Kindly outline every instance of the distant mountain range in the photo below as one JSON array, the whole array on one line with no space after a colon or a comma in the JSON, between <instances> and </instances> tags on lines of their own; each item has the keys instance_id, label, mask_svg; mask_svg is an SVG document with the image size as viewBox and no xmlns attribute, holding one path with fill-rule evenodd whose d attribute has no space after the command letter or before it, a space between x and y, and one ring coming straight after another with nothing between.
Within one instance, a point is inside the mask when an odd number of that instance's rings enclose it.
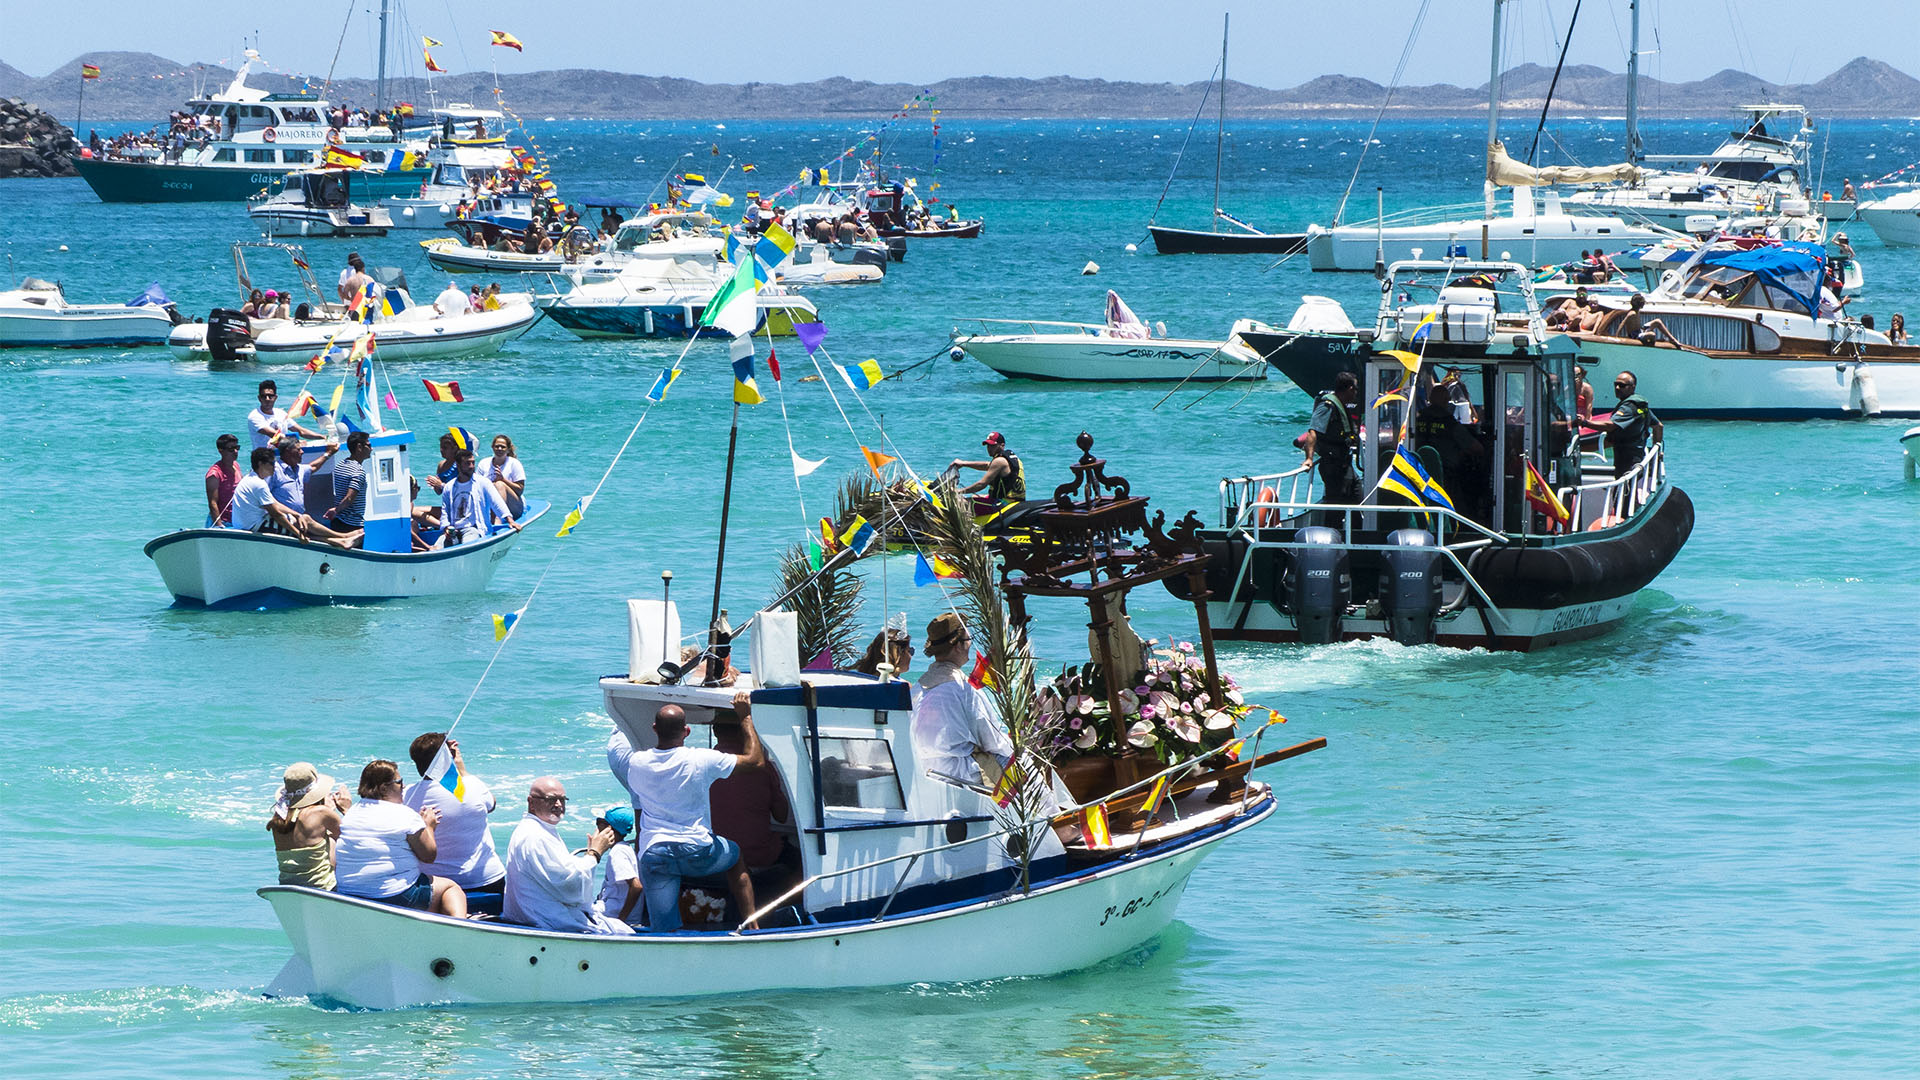
<instances>
[{"instance_id":1,"label":"distant mountain range","mask_svg":"<svg viewBox=\"0 0 1920 1080\"><path fill-rule=\"evenodd\" d=\"M1027 79L980 76L945 80L928 86L835 78L795 84L708 84L690 80L600 71L565 69L499 77L504 99L524 116L649 119L803 118L888 115L917 94L931 92L948 117L1190 117L1208 84L1139 83L1062 77ZM1880 61L1861 57L1815 83L1782 85L1729 69L1699 81L1670 83L1642 76L1641 97L1645 112L1670 115L1714 116L1742 104L1763 101L1803 104L1817 116L1920 116L1920 80ZM232 78L230 70L206 64L186 65L148 53L99 53L77 58L46 77L33 78L0 61L0 97L20 97L65 119L74 116L81 61L99 65L104 77L86 85L85 116L104 121L157 121L197 92L220 89ZM1230 82L1227 110L1238 116L1367 114L1378 108L1387 88L1371 80L1328 74L1283 91ZM1565 68L1555 95L1556 112L1617 112L1624 108L1626 76L1591 66ZM1440 84L1397 89L1392 111L1409 115L1471 114L1485 109L1486 89ZM1504 79L1504 100L1518 108L1539 107L1552 76L1552 69L1530 64L1512 69ZM440 101L493 102L491 74L442 75L434 84ZM330 100L369 104L374 96L372 79L338 79L323 91ZM282 74L256 73L249 81L264 89L286 92L322 83ZM424 106L428 95L421 79L389 79L390 97Z\"/></svg>"}]
</instances>

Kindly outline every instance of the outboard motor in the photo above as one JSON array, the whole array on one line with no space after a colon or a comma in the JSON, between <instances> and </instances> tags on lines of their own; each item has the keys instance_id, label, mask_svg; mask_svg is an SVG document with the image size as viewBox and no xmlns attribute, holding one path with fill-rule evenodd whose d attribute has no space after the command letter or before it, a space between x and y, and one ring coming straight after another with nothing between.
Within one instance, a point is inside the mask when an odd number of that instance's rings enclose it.
<instances>
[{"instance_id":1,"label":"outboard motor","mask_svg":"<svg viewBox=\"0 0 1920 1080\"><path fill-rule=\"evenodd\" d=\"M1437 615L1442 603L1440 565L1441 557L1434 534L1422 529L1400 529L1389 534L1386 542L1395 549L1385 553L1378 594L1388 620L1390 636L1397 642L1407 645L1431 643L1434 639Z\"/></svg>"},{"instance_id":2,"label":"outboard motor","mask_svg":"<svg viewBox=\"0 0 1920 1080\"><path fill-rule=\"evenodd\" d=\"M1301 641L1308 644L1324 644L1339 640L1342 620L1351 601L1352 587L1349 553L1342 545L1343 537L1338 529L1322 526L1301 528L1294 539L1304 547L1292 550L1283 585L1284 608L1293 616Z\"/></svg>"},{"instance_id":3,"label":"outboard motor","mask_svg":"<svg viewBox=\"0 0 1920 1080\"><path fill-rule=\"evenodd\" d=\"M229 309L213 309L208 316L205 340L210 356L216 361L233 362L243 358L240 350L250 348L253 344L248 317L240 311Z\"/></svg>"}]
</instances>

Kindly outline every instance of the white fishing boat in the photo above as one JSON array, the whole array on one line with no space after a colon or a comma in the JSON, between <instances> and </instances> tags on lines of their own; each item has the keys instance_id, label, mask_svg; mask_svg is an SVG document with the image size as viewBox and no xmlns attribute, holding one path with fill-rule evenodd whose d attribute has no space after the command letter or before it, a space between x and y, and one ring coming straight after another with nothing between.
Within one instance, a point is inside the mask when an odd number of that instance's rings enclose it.
<instances>
[{"instance_id":1,"label":"white fishing boat","mask_svg":"<svg viewBox=\"0 0 1920 1080\"><path fill-rule=\"evenodd\" d=\"M334 347L343 351L362 335L373 331L381 358L392 361L491 354L528 332L539 318L529 293L502 293L497 298L500 307L447 314L412 299L404 274L392 267L370 267L379 289L368 314L350 312L347 306L322 294L300 247L272 242L239 242L232 247L240 294L245 297L253 286L245 252L265 250L288 257L292 267L283 273L296 277L307 298L291 311L292 318L250 318L235 309L215 308L204 322L183 323L173 328L166 341L175 358L193 360L284 362L304 363Z\"/></svg>"},{"instance_id":2,"label":"white fishing boat","mask_svg":"<svg viewBox=\"0 0 1920 1080\"><path fill-rule=\"evenodd\" d=\"M385 428L370 364L362 362L355 371L357 427L368 431L372 455L365 461L364 534L359 547L345 549L271 533L228 528L191 528L162 535L144 547L178 606L232 608L343 603L484 591L495 569L523 534L507 525L495 525L482 540L420 552L412 551L414 529L409 464L411 431ZM523 527L537 520L549 508L545 502L529 499L518 521ZM324 445L309 446L307 456L324 478L331 470ZM437 529L421 534L430 545L443 540Z\"/></svg>"},{"instance_id":3,"label":"white fishing boat","mask_svg":"<svg viewBox=\"0 0 1920 1080\"><path fill-rule=\"evenodd\" d=\"M1920 246L1920 184L1883 195L1876 192L1876 198L1858 204L1856 216L1867 224L1886 245L1893 246Z\"/></svg>"},{"instance_id":4,"label":"white fishing boat","mask_svg":"<svg viewBox=\"0 0 1920 1080\"><path fill-rule=\"evenodd\" d=\"M1158 332L1137 318L1115 292L1107 292L1108 320L1102 324L976 318L953 331L953 346L1007 378L1048 381L1123 382L1141 381L1210 382L1241 378L1265 378L1266 362L1239 339L1242 331L1270 329L1249 319L1236 322L1225 340L1212 341L1166 337L1163 327Z\"/></svg>"},{"instance_id":5,"label":"white fishing boat","mask_svg":"<svg viewBox=\"0 0 1920 1080\"><path fill-rule=\"evenodd\" d=\"M1799 419L1868 416L1920 417L1920 346L1891 344L1886 335L1834 311L1823 283L1828 272L1826 250L1819 245L1788 242L1745 250L1724 245L1709 247L1647 294L1637 336L1627 336L1629 311L1621 310L1591 333L1576 335L1595 385L1622 369L1635 373L1639 391L1662 416L1725 419Z\"/></svg>"},{"instance_id":6,"label":"white fishing boat","mask_svg":"<svg viewBox=\"0 0 1920 1080\"><path fill-rule=\"evenodd\" d=\"M45 347L130 346L164 344L177 318L172 302L166 300L156 284L127 304L70 304L61 285L29 277L22 280L19 288L0 292L0 347Z\"/></svg>"},{"instance_id":7,"label":"white fishing boat","mask_svg":"<svg viewBox=\"0 0 1920 1080\"><path fill-rule=\"evenodd\" d=\"M610 279L576 285L564 292L537 295L533 304L551 320L582 338L628 337L645 338L678 338L713 335L713 329L698 326L705 307L724 281L703 258L651 259L630 263ZM794 324L819 322L818 310L807 298L775 285L762 288L756 296L757 333L792 337Z\"/></svg>"},{"instance_id":8,"label":"white fishing boat","mask_svg":"<svg viewBox=\"0 0 1920 1080\"><path fill-rule=\"evenodd\" d=\"M679 612L667 601L629 600L629 673L598 680L603 708L636 752L656 746L651 722L661 705L680 706L692 731L688 745L711 745L714 718L746 692L767 765L788 795L793 820L775 825L799 854L798 882L754 897L756 907L668 931L621 935L560 932L490 920L455 919L298 886L262 887L294 951L268 992L367 1009L439 1004L584 1002L975 981L1076 971L1146 945L1170 923L1194 869L1220 844L1272 816L1279 804L1270 785L1249 779L1250 769L1322 748L1321 738L1261 754L1266 724L1219 744L1239 757L1202 751L1127 784L1110 774L1084 801L1038 779L1052 768L1029 750L1013 751L1031 781L990 786L936 773L911 734L914 703L908 683L842 671L801 671L796 614L770 607L750 619L751 661L731 686L690 685L679 653ZM1200 576L1207 561L1149 529L1149 549L1120 549L1114 541L1144 527L1146 501L1121 491L1078 501L1030 538L1030 557L1056 558L1071 535L1081 559L1096 522L1109 579L1083 590L1007 587L1014 618L1024 620L1025 596L1079 596L1097 611L1118 592L1172 575ZM1218 702L1223 685L1201 621L1205 682ZM1097 620L1102 658L1112 653L1106 620ZM1121 717L1117 679L1106 702ZM848 547L829 563L842 566L858 553ZM1058 833L1077 820L1091 831Z\"/></svg>"},{"instance_id":9,"label":"white fishing boat","mask_svg":"<svg viewBox=\"0 0 1920 1080\"><path fill-rule=\"evenodd\" d=\"M356 205L353 201L354 170L324 168L293 173L279 192L257 196L248 202L248 215L265 236L357 237L384 236L394 223L386 208L378 206Z\"/></svg>"}]
</instances>

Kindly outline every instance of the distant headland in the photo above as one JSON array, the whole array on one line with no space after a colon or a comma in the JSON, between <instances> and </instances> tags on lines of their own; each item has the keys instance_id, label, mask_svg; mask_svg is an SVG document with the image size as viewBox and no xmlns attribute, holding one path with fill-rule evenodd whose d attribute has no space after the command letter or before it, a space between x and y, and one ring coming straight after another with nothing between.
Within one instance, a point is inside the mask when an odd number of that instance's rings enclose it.
<instances>
[{"instance_id":1,"label":"distant headland","mask_svg":"<svg viewBox=\"0 0 1920 1080\"><path fill-rule=\"evenodd\" d=\"M947 117L1183 118L1193 115L1209 84L1144 83L1063 77L1034 79L976 76L919 85L833 78L796 84L713 84L684 79L590 70L567 69L499 76L504 100L524 116L642 119L818 118L886 116L917 94L932 93ZM1815 116L1920 116L1920 80L1882 62L1861 56L1817 82L1779 85L1729 68L1702 80L1672 83L1642 76L1641 99L1646 114L1713 117L1739 105L1768 100L1806 105ZM102 68L102 77L87 84L84 117L113 122L158 121L198 91L220 89L232 72L211 64L184 64L151 54L115 52L80 56L43 77L32 77L0 61L0 98L19 97L64 119L73 117L82 61ZM1227 111L1241 117L1370 114L1379 107L1387 88L1368 79L1329 74L1280 90L1229 82ZM1584 64L1563 70L1555 95L1555 110L1562 113L1617 112L1624 108L1626 76ZM1486 88L1439 84L1399 87L1390 110L1398 115L1469 115L1486 109ZM335 101L371 104L374 82L356 77L332 81L260 71L249 81L266 90L288 92L309 88ZM1504 79L1504 99L1517 108L1538 107L1546 95L1552 69L1530 64L1512 69ZM485 104L493 101L493 75L484 72L442 75L433 82L439 101ZM389 79L389 97L425 105L426 84L417 78Z\"/></svg>"}]
</instances>

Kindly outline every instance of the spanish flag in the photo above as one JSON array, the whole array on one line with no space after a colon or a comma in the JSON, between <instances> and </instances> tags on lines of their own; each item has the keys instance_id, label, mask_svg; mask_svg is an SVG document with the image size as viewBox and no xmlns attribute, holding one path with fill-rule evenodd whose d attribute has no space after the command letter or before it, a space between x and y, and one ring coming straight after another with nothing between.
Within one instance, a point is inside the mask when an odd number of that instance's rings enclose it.
<instances>
[{"instance_id":1,"label":"spanish flag","mask_svg":"<svg viewBox=\"0 0 1920 1080\"><path fill-rule=\"evenodd\" d=\"M81 73L83 80L98 80L101 76L101 70L98 66L91 64L81 64Z\"/></svg>"},{"instance_id":2,"label":"spanish flag","mask_svg":"<svg viewBox=\"0 0 1920 1080\"><path fill-rule=\"evenodd\" d=\"M289 411L289 415L295 418L305 416L317 406L317 402L313 395L303 389L298 395Z\"/></svg>"},{"instance_id":3,"label":"spanish flag","mask_svg":"<svg viewBox=\"0 0 1920 1080\"><path fill-rule=\"evenodd\" d=\"M746 163L741 166L741 171L744 173L748 173L757 171L757 165L750 163Z\"/></svg>"},{"instance_id":4,"label":"spanish flag","mask_svg":"<svg viewBox=\"0 0 1920 1080\"><path fill-rule=\"evenodd\" d=\"M429 51L423 50L425 70L431 73L445 73L446 69L438 65Z\"/></svg>"},{"instance_id":5,"label":"spanish flag","mask_svg":"<svg viewBox=\"0 0 1920 1080\"><path fill-rule=\"evenodd\" d=\"M439 402L464 402L464 397L457 381L439 382L422 379L432 401Z\"/></svg>"},{"instance_id":6,"label":"spanish flag","mask_svg":"<svg viewBox=\"0 0 1920 1080\"><path fill-rule=\"evenodd\" d=\"M333 146L327 146L324 151L323 160L323 167L359 168L365 164L365 160L361 155Z\"/></svg>"},{"instance_id":7,"label":"spanish flag","mask_svg":"<svg viewBox=\"0 0 1920 1080\"><path fill-rule=\"evenodd\" d=\"M993 676L989 659L985 653L977 653L977 659L969 674L968 681L975 689L994 685L995 681Z\"/></svg>"},{"instance_id":8,"label":"spanish flag","mask_svg":"<svg viewBox=\"0 0 1920 1080\"><path fill-rule=\"evenodd\" d=\"M524 52L523 46L519 39L508 33L496 30L491 30L491 45L511 48L518 52Z\"/></svg>"},{"instance_id":9,"label":"spanish flag","mask_svg":"<svg viewBox=\"0 0 1920 1080\"><path fill-rule=\"evenodd\" d=\"M1086 808L1082 814L1082 831L1087 844L1091 849L1111 846L1111 835L1104 805L1096 804Z\"/></svg>"},{"instance_id":10,"label":"spanish flag","mask_svg":"<svg viewBox=\"0 0 1920 1080\"><path fill-rule=\"evenodd\" d=\"M1525 487L1524 492L1527 502L1556 523L1556 531L1569 523L1571 514L1529 459L1526 463Z\"/></svg>"}]
</instances>

